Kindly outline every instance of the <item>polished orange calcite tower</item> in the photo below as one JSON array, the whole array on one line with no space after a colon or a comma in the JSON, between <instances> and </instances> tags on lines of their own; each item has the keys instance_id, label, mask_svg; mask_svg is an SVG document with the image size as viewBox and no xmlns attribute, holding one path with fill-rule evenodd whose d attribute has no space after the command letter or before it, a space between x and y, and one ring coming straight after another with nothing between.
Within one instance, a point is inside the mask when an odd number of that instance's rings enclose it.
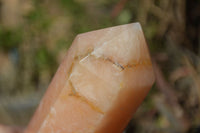
<instances>
[{"instance_id":1,"label":"polished orange calcite tower","mask_svg":"<svg viewBox=\"0 0 200 133\"><path fill-rule=\"evenodd\" d=\"M142 30L139 23L133 23L80 34L76 37L72 45L62 63L58 69L50 85L37 110L25 132L26 133L122 133L124 129L134 113L145 97L154 82L154 74L148 50Z\"/></svg>"}]
</instances>

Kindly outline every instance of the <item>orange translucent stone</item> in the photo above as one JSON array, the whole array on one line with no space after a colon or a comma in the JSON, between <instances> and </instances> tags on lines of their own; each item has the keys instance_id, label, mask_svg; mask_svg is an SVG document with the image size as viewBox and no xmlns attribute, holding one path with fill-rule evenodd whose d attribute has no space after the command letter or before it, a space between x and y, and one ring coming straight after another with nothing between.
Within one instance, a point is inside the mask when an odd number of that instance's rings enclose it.
<instances>
[{"instance_id":1,"label":"orange translucent stone","mask_svg":"<svg viewBox=\"0 0 200 133\"><path fill-rule=\"evenodd\" d=\"M145 97L154 82L154 75L149 53L141 27L139 23L133 23L104 29L103 29L82 34L79 34L75 39L72 45L62 63L58 69L43 98L37 110L25 132L26 133L122 133L124 129L134 113Z\"/></svg>"}]
</instances>

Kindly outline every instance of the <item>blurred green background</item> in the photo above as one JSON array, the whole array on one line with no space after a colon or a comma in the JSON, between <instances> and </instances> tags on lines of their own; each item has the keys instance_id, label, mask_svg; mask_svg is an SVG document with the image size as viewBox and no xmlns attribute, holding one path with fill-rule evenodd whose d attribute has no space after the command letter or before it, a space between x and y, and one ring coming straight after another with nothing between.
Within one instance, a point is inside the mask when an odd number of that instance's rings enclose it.
<instances>
[{"instance_id":1,"label":"blurred green background","mask_svg":"<svg viewBox=\"0 0 200 133\"><path fill-rule=\"evenodd\" d=\"M74 38L77 34L89 31L112 26L135 22L140 22L143 28L145 36L149 46L154 64L157 80L144 102L132 119L124 132L129 133L200 133L200 35L200 0L0 0L0 123L10 125L26 126L53 76L55 72L71 44Z\"/></svg>"}]
</instances>

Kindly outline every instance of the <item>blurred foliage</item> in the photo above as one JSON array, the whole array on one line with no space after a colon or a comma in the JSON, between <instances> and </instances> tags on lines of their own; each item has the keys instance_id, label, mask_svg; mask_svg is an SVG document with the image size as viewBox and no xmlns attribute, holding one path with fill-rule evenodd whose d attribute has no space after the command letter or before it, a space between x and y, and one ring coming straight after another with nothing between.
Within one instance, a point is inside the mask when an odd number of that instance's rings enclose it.
<instances>
[{"instance_id":1,"label":"blurred foliage","mask_svg":"<svg viewBox=\"0 0 200 133\"><path fill-rule=\"evenodd\" d=\"M25 126L32 115L56 70L74 39L77 34L107 27L139 21L142 25L147 42L148 42L154 64L157 80L143 104L136 113L126 129L126 133L138 132L141 133L175 133L179 132L190 133L195 133L200 132L200 72L200 61L199 57L200 53L200 0L189 0L98 0L94 1L90 0L25 0L0 0L0 122L5 124Z\"/></svg>"},{"instance_id":2,"label":"blurred foliage","mask_svg":"<svg viewBox=\"0 0 200 133\"><path fill-rule=\"evenodd\" d=\"M1 49L6 50L4 51L8 51L18 47L18 45L22 42L22 38L23 36L21 31L19 30L14 29L14 30L7 29L0 27L0 45Z\"/></svg>"}]
</instances>

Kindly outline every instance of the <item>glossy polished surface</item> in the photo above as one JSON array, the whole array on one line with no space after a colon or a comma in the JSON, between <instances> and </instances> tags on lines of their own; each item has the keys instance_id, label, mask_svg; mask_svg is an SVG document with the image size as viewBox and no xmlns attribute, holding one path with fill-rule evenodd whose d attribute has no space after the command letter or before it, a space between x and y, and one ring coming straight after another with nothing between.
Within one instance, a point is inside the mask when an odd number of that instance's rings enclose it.
<instances>
[{"instance_id":1,"label":"glossy polished surface","mask_svg":"<svg viewBox=\"0 0 200 133\"><path fill-rule=\"evenodd\" d=\"M141 27L139 23L133 23L131 24L123 25L99 30L81 34L76 37L63 62L60 66L51 83L47 91L25 133L121 133L131 118L133 114L146 96L154 81L154 75L150 58L144 36Z\"/></svg>"}]
</instances>

